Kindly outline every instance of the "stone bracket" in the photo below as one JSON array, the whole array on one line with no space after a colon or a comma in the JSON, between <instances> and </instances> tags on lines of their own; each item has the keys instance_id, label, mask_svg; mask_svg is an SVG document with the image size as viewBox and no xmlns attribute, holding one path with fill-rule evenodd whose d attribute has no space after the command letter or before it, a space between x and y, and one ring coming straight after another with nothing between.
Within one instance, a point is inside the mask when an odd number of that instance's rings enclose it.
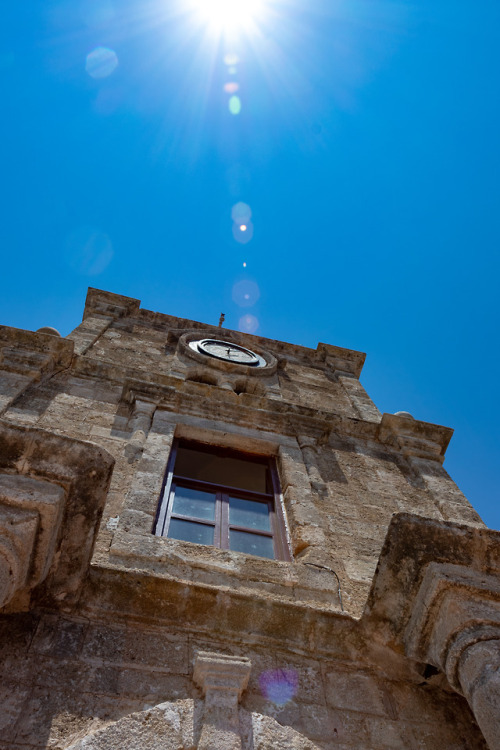
<instances>
[{"instance_id":1,"label":"stone bracket","mask_svg":"<svg viewBox=\"0 0 500 750\"><path fill-rule=\"evenodd\" d=\"M31 589L46 577L51 564L62 519L66 493L62 487L53 483L17 475L0 474L0 607L6 605L14 595L25 588Z\"/></svg>"},{"instance_id":2,"label":"stone bracket","mask_svg":"<svg viewBox=\"0 0 500 750\"><path fill-rule=\"evenodd\" d=\"M208 652L198 652L195 661L193 680L201 689L205 698L205 702L198 750L241 750L241 734L239 722L238 704L244 691L248 684L252 664L248 658Z\"/></svg>"},{"instance_id":3,"label":"stone bracket","mask_svg":"<svg viewBox=\"0 0 500 750\"><path fill-rule=\"evenodd\" d=\"M68 603L76 599L87 572L108 488L114 461L105 450L93 445L35 428L23 427L0 421L0 533L4 541L5 553L3 557L4 593L0 597L10 612L28 609L32 591L36 590L36 596L45 603L64 601ZM16 575L9 558L17 568ZM14 561L12 549L18 557ZM13 575L16 581L14 586L11 581Z\"/></svg>"},{"instance_id":4,"label":"stone bracket","mask_svg":"<svg viewBox=\"0 0 500 750\"><path fill-rule=\"evenodd\" d=\"M458 666L461 655L467 648L478 641L500 638L500 578L460 565L437 563L429 563L415 600L413 610L404 637L407 654L412 658L432 664L445 672L450 683L457 691L461 693L458 675Z\"/></svg>"},{"instance_id":5,"label":"stone bracket","mask_svg":"<svg viewBox=\"0 0 500 750\"><path fill-rule=\"evenodd\" d=\"M209 652L198 652L196 656L193 677L195 684L200 687L205 697L209 696L212 691L225 691L236 697L236 702L240 701L242 694L248 685L251 669L251 661L247 658Z\"/></svg>"}]
</instances>

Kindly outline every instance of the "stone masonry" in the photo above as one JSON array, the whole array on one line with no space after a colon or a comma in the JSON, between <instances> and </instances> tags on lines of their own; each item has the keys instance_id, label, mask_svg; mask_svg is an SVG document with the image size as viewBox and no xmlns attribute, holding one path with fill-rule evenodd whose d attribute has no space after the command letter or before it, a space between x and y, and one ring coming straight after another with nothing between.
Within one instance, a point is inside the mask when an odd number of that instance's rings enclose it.
<instances>
[{"instance_id":1,"label":"stone masonry","mask_svg":"<svg viewBox=\"0 0 500 750\"><path fill-rule=\"evenodd\" d=\"M406 413L381 415L359 382L365 354L322 343L314 350L141 309L137 300L90 288L81 325L64 339L48 327L34 333L0 326L0 750L158 748L181 750L459 750L500 749L500 535L486 527L442 466L452 429L419 421ZM170 454L176 438L276 459L290 560L275 560L155 535L155 524ZM262 368L211 358L194 351L191 343L201 338L223 340L258 353Z\"/></svg>"}]
</instances>

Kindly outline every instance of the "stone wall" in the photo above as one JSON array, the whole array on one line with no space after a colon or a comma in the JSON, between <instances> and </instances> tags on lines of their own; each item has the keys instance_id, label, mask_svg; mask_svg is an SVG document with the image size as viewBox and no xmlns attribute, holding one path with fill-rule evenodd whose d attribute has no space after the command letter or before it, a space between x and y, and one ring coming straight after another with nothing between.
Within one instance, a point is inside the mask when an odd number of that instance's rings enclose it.
<instances>
[{"instance_id":1,"label":"stone wall","mask_svg":"<svg viewBox=\"0 0 500 750\"><path fill-rule=\"evenodd\" d=\"M464 699L389 642L364 628L362 617L393 513L410 512L437 522L462 522L481 529L483 523L441 466L452 430L399 415L381 415L358 381L365 355L321 343L315 350L141 310L138 301L90 289L82 324L64 340L47 334L0 329L0 427L19 453L6 450L0 474L59 484L68 499L53 562L43 582L26 588L0 619L1 688L0 748L65 748L135 712L134 728L159 720L154 707L169 702L162 715L191 717L190 731L175 747L194 747L201 741L205 695L192 677L197 652L247 657L251 663L250 681L240 700L240 724L247 727L234 747L252 750L271 748L386 750L393 748L460 750L486 747ZM276 457L292 561L270 560L155 536L153 529L169 453L175 437ZM260 353L267 363L261 372L191 356L188 345L194 335L228 339ZM77 525L74 512L79 496L75 483L85 489L91 523ZM52 451L53 457L31 460L33 442ZM73 565L69 549L89 551ZM120 737L127 723L116 725L113 736ZM78 455L80 473L69 470Z\"/></svg>"},{"instance_id":2,"label":"stone wall","mask_svg":"<svg viewBox=\"0 0 500 750\"><path fill-rule=\"evenodd\" d=\"M350 655L296 653L286 643L269 645L232 642L204 634L155 627L107 623L52 614L11 616L2 622L2 647L0 748L50 748L61 750L89 733L136 712L142 712L166 701L175 702L190 699L200 704L202 695L191 679L196 652L208 650L249 657L252 665L250 681L241 703L242 710L274 719L282 726L289 727L324 750L383 750L407 748L414 750L476 750L485 747L463 698L427 684L410 681L399 665L391 664L393 673L356 657L354 644ZM131 739L128 747L142 747Z\"/></svg>"}]
</instances>

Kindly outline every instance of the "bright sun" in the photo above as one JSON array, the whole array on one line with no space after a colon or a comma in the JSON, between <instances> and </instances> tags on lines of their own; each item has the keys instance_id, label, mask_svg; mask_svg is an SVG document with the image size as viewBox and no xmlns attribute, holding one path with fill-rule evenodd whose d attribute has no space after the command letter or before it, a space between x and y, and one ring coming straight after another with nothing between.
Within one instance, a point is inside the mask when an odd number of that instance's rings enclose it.
<instances>
[{"instance_id":1,"label":"bright sun","mask_svg":"<svg viewBox=\"0 0 500 750\"><path fill-rule=\"evenodd\" d=\"M198 13L203 17L204 21L220 30L224 29L235 31L246 28L257 21L264 8L264 0L195 0L195 5Z\"/></svg>"}]
</instances>

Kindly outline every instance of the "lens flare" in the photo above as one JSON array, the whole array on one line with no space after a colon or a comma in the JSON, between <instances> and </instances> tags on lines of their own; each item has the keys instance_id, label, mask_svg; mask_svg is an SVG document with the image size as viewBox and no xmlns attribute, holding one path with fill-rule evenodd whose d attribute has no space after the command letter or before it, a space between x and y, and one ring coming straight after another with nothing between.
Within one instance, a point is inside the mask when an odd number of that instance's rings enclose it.
<instances>
[{"instance_id":1,"label":"lens flare","mask_svg":"<svg viewBox=\"0 0 500 750\"><path fill-rule=\"evenodd\" d=\"M86 71L93 79L101 79L109 76L114 72L118 65L118 58L114 50L103 47L98 47L88 54L86 58Z\"/></svg>"},{"instance_id":2,"label":"lens flare","mask_svg":"<svg viewBox=\"0 0 500 750\"><path fill-rule=\"evenodd\" d=\"M239 89L239 84L236 82L227 82L224 86L224 91L229 94L232 95L236 93Z\"/></svg>"},{"instance_id":3,"label":"lens flare","mask_svg":"<svg viewBox=\"0 0 500 750\"><path fill-rule=\"evenodd\" d=\"M257 302L260 296L260 291L258 286L255 282L248 280L243 280L238 282L233 286L232 293L232 298L235 303L241 307L251 307Z\"/></svg>"},{"instance_id":4,"label":"lens flare","mask_svg":"<svg viewBox=\"0 0 500 750\"><path fill-rule=\"evenodd\" d=\"M236 66L239 62L239 58L237 54L233 53L227 53L224 57L224 62L226 65L231 67Z\"/></svg>"},{"instance_id":5,"label":"lens flare","mask_svg":"<svg viewBox=\"0 0 500 750\"><path fill-rule=\"evenodd\" d=\"M259 322L257 318L252 315L248 314L243 316L239 320L239 329L241 332L250 333L252 334L256 332L259 326Z\"/></svg>"},{"instance_id":6,"label":"lens flare","mask_svg":"<svg viewBox=\"0 0 500 750\"><path fill-rule=\"evenodd\" d=\"M229 102L229 109L230 113L234 115L238 115L240 113L241 109L241 102L240 98L236 95L234 95L230 97Z\"/></svg>"},{"instance_id":7,"label":"lens flare","mask_svg":"<svg viewBox=\"0 0 500 750\"><path fill-rule=\"evenodd\" d=\"M64 249L65 260L73 271L83 275L95 276L100 274L107 268L111 261L114 253L112 243L108 235L95 227L81 226L70 234L66 239Z\"/></svg>"},{"instance_id":8,"label":"lens flare","mask_svg":"<svg viewBox=\"0 0 500 750\"><path fill-rule=\"evenodd\" d=\"M231 216L234 222L240 225L244 224L248 224L252 215L252 211L249 205L241 201L233 205L231 212Z\"/></svg>"},{"instance_id":9,"label":"lens flare","mask_svg":"<svg viewBox=\"0 0 500 750\"><path fill-rule=\"evenodd\" d=\"M253 224L251 221L246 224L241 224L233 223L233 236L236 241L242 244L247 244L253 238L254 230Z\"/></svg>"},{"instance_id":10,"label":"lens flare","mask_svg":"<svg viewBox=\"0 0 500 750\"><path fill-rule=\"evenodd\" d=\"M276 704L282 706L289 702L295 695L297 691L299 682L297 671L290 669L266 671L262 673L259 680L260 687L264 697Z\"/></svg>"}]
</instances>

